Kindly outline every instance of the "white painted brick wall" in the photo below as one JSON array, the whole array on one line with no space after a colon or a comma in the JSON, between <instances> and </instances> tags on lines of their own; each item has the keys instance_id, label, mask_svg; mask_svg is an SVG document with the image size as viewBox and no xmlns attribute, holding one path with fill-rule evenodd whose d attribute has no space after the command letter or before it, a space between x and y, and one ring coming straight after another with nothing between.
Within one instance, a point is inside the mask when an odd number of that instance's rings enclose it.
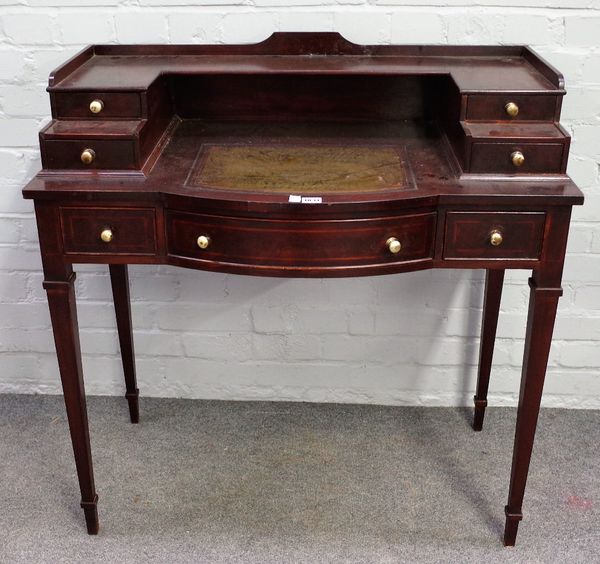
<instances>
[{"instance_id":1,"label":"white painted brick wall","mask_svg":"<svg viewBox=\"0 0 600 564\"><path fill-rule=\"evenodd\" d=\"M373 43L529 43L565 73L569 94L564 101L563 122L574 137L569 171L587 194L586 206L575 209L564 284L545 396L545 405L600 409L600 0L410 0L210 0L199 6L191 0L0 0L0 392L58 393L60 388L41 274L31 202L22 200L19 189L39 168L37 132L50 116L45 84L50 70L91 42L203 43L252 42L264 39L274 31L339 31L352 41ZM362 279L322 280L287 280L233 276L165 267L133 266L131 270L133 308L140 388L143 395L215 398L361 402L436 405L470 404L474 387L483 282L483 272L435 271ZM78 269L77 289L86 385L91 394L122 394L123 387L107 269L84 265ZM527 300L526 271L507 275L490 394L491 404L516 404Z\"/></svg>"}]
</instances>

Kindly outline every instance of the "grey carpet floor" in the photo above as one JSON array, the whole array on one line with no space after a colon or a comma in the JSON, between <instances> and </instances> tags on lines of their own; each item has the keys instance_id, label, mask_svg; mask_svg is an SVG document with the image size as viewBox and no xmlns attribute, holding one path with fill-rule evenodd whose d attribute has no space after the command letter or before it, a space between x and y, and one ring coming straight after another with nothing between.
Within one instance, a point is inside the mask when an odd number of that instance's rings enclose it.
<instances>
[{"instance_id":1,"label":"grey carpet floor","mask_svg":"<svg viewBox=\"0 0 600 564\"><path fill-rule=\"evenodd\" d=\"M600 411L542 410L517 546L505 549L501 544L515 419L515 409L489 409L482 433L474 433L469 426L470 410L438 408L405 408L370 406L142 399L140 425L130 425L124 398L91 397L88 404L101 527L98 537L86 535L62 397L0 395L0 563L74 562L182 562L305 563L486 562L600 562Z\"/></svg>"}]
</instances>

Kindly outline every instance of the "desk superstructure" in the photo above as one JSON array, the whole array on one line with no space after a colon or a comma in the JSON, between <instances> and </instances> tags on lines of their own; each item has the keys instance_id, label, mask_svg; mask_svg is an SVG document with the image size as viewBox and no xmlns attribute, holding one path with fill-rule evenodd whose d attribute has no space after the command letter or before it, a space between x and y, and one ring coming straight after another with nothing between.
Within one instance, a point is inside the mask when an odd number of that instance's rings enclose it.
<instances>
[{"instance_id":1,"label":"desk superstructure","mask_svg":"<svg viewBox=\"0 0 600 564\"><path fill-rule=\"evenodd\" d=\"M257 45L215 46L90 46L53 72L49 84L53 120L39 133L43 169L23 190L35 203L45 280L88 533L98 532L97 497L93 475L74 293L73 263L109 263L131 421L138 422L138 403L126 264L162 264L233 273L290 277L327 277L376 275L432 268L483 268L487 271L474 428L482 429L504 273L506 268L531 270L529 311L504 540L507 545L515 544L555 318L572 206L583 203L582 194L566 174L570 137L559 123L564 84L559 73L527 47L358 46L333 33L279 33Z\"/></svg>"}]
</instances>

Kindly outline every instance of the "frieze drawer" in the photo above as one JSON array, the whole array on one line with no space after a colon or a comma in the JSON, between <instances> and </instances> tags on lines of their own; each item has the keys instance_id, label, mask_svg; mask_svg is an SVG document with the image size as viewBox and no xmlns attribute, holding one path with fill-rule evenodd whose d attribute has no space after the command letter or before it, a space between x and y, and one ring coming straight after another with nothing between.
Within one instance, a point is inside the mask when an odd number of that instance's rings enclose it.
<instances>
[{"instance_id":1,"label":"frieze drawer","mask_svg":"<svg viewBox=\"0 0 600 564\"><path fill-rule=\"evenodd\" d=\"M501 212L460 212L447 212L444 243L444 259L516 259L531 260L539 259L542 247L545 218L545 213L539 212L521 212L517 213Z\"/></svg>"},{"instance_id":2,"label":"frieze drawer","mask_svg":"<svg viewBox=\"0 0 600 564\"><path fill-rule=\"evenodd\" d=\"M270 220L224 217L176 212L170 212L167 216L167 247L170 256L222 263L273 266L323 266L327 267L380 264L428 259L433 257L436 213L425 213L375 219L329 220L314 221Z\"/></svg>"},{"instance_id":3,"label":"frieze drawer","mask_svg":"<svg viewBox=\"0 0 600 564\"><path fill-rule=\"evenodd\" d=\"M146 255L155 254L157 245L156 240L155 213L154 208L122 208L100 207L61 207L60 212L62 226L64 251L68 254L117 254Z\"/></svg>"}]
</instances>

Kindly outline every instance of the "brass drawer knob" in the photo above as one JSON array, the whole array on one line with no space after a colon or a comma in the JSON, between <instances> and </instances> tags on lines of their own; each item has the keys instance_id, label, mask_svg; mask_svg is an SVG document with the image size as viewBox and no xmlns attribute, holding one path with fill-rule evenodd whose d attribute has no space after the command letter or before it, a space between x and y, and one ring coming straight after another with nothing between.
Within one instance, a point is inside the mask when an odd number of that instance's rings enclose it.
<instances>
[{"instance_id":1,"label":"brass drawer knob","mask_svg":"<svg viewBox=\"0 0 600 564\"><path fill-rule=\"evenodd\" d=\"M386 240L386 245L388 249L392 254L396 254L400 252L402 246L400 242L397 238L393 237L391 237Z\"/></svg>"},{"instance_id":2,"label":"brass drawer knob","mask_svg":"<svg viewBox=\"0 0 600 564\"><path fill-rule=\"evenodd\" d=\"M96 99L90 103L89 108L90 112L94 114L98 114L103 110L104 106L104 104L102 100Z\"/></svg>"},{"instance_id":3,"label":"brass drawer knob","mask_svg":"<svg viewBox=\"0 0 600 564\"><path fill-rule=\"evenodd\" d=\"M86 148L81 154L80 158L82 163L86 165L87 165L91 164L94 160L96 156L94 149Z\"/></svg>"},{"instance_id":4,"label":"brass drawer knob","mask_svg":"<svg viewBox=\"0 0 600 564\"><path fill-rule=\"evenodd\" d=\"M197 244L200 249L205 249L209 246L211 241L210 237L205 235L202 235L197 238Z\"/></svg>"},{"instance_id":5,"label":"brass drawer knob","mask_svg":"<svg viewBox=\"0 0 600 564\"><path fill-rule=\"evenodd\" d=\"M517 116L519 112L519 108L517 104L513 102L508 102L505 106L505 111L508 116L512 118L513 118Z\"/></svg>"},{"instance_id":6,"label":"brass drawer knob","mask_svg":"<svg viewBox=\"0 0 600 564\"><path fill-rule=\"evenodd\" d=\"M525 161L525 158L522 152L518 151L514 151L511 155L511 161L512 163L515 167L519 167L523 165Z\"/></svg>"},{"instance_id":7,"label":"brass drawer knob","mask_svg":"<svg viewBox=\"0 0 600 564\"><path fill-rule=\"evenodd\" d=\"M105 243L110 243L113 239L113 233L111 229L110 228L107 228L103 229L100 235L100 239Z\"/></svg>"},{"instance_id":8,"label":"brass drawer knob","mask_svg":"<svg viewBox=\"0 0 600 564\"><path fill-rule=\"evenodd\" d=\"M495 246L499 246L501 245L503 241L503 237L501 232L497 230L493 230L490 234L489 240L491 245Z\"/></svg>"}]
</instances>

